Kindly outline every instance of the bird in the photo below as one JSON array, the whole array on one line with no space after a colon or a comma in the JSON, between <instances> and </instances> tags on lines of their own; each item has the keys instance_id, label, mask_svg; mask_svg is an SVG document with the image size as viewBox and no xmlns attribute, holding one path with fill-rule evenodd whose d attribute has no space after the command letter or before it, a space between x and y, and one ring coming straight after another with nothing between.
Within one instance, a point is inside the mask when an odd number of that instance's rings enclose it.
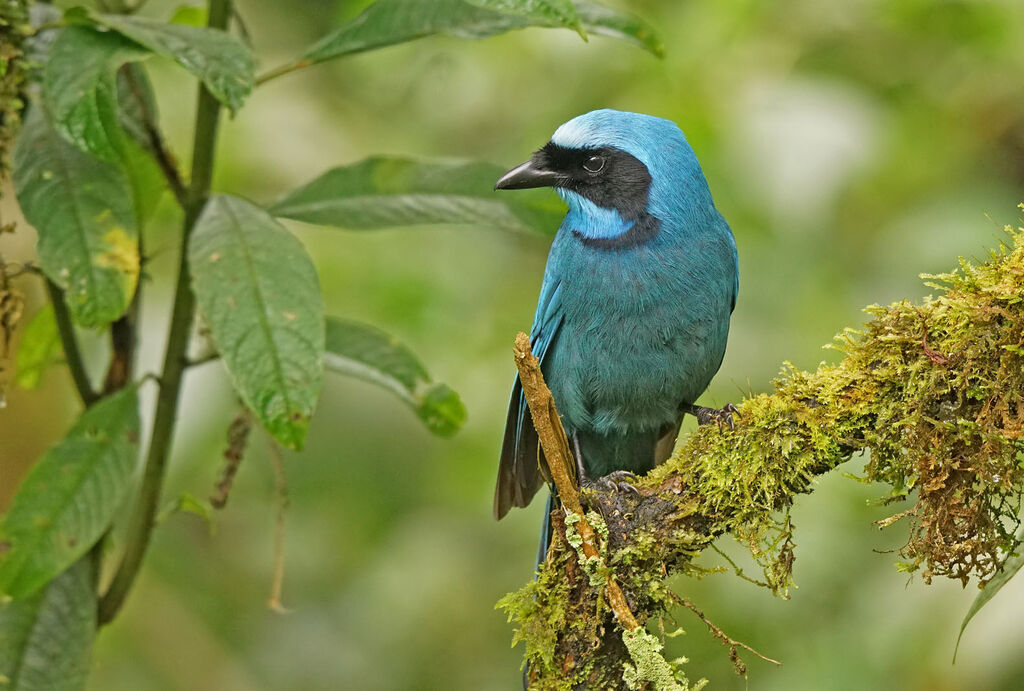
<instances>
[{"instance_id":1,"label":"bird","mask_svg":"<svg viewBox=\"0 0 1024 691\"><path fill-rule=\"evenodd\" d=\"M550 248L529 340L563 421L583 483L646 473L669 456L685 413L695 415L700 424L732 422L733 405L718 409L695 405L721 366L739 288L737 247L730 227L715 206L698 158L676 122L646 114L600 109L576 117L558 127L550 139L525 162L500 177L494 190L553 187L569 207ZM513 386L501 449L493 512L499 520L513 507L526 507L544 483L539 444L518 377ZM556 502L551 491L538 556L539 567L550 541L550 514Z\"/></svg>"}]
</instances>

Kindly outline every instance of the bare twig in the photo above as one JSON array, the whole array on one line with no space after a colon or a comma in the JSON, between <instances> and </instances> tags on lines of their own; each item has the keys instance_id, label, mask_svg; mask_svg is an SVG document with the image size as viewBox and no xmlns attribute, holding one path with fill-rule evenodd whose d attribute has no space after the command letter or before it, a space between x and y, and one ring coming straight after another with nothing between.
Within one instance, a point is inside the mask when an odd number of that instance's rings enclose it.
<instances>
[{"instance_id":1,"label":"bare twig","mask_svg":"<svg viewBox=\"0 0 1024 691\"><path fill-rule=\"evenodd\" d=\"M747 669L745 664L739 656L737 646L744 649L766 661L781 667L781 662L766 656L746 644L731 638L719 627L707 618L701 610L688 600L675 596L679 604L691 610L708 628L713 637L721 641L723 645L729 648L729 656L738 675L747 678Z\"/></svg>"}]
</instances>

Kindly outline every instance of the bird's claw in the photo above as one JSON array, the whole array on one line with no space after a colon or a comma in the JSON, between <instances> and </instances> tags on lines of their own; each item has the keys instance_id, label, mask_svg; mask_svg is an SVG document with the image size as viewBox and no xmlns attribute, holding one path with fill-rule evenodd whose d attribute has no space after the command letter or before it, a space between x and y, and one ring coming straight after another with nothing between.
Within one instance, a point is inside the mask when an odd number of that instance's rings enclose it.
<instances>
[{"instance_id":1,"label":"bird's claw","mask_svg":"<svg viewBox=\"0 0 1024 691\"><path fill-rule=\"evenodd\" d=\"M640 490L629 481L636 482L637 476L633 473L626 470L616 470L598 479L596 483L600 488L610 491L615 491L622 492L629 491L640 496Z\"/></svg>"},{"instance_id":2,"label":"bird's claw","mask_svg":"<svg viewBox=\"0 0 1024 691\"><path fill-rule=\"evenodd\" d=\"M721 431L726 423L731 431L735 428L733 416L742 417L737 407L733 403L729 403L720 409L709 408L700 406L692 406L691 411L697 419L699 425L705 425L713 422L717 424Z\"/></svg>"}]
</instances>

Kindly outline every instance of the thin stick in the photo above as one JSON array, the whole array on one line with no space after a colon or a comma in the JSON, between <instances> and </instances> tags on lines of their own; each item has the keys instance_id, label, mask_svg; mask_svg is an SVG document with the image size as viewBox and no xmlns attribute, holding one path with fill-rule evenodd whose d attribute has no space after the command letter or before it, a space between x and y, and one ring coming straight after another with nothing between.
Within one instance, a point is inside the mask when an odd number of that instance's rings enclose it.
<instances>
[{"instance_id":1,"label":"thin stick","mask_svg":"<svg viewBox=\"0 0 1024 691\"><path fill-rule=\"evenodd\" d=\"M275 473L275 482L277 501L277 508L274 537L274 567L271 588L271 593L267 603L269 608L276 613L285 614L289 611L283 605L281 601L285 565L284 558L285 524L285 516L289 504L287 483L281 450L277 443L271 439L270 443L272 460Z\"/></svg>"},{"instance_id":2,"label":"thin stick","mask_svg":"<svg viewBox=\"0 0 1024 691\"><path fill-rule=\"evenodd\" d=\"M519 333L515 341L514 357L523 391L553 480L557 488L560 501L567 510L579 517L577 528L583 543L582 548L585 558L600 557L597 536L585 517L572 470L575 466L567 438L550 391L545 383L538 359L533 355L528 336L524 333ZM630 609L623 592L609 572L606 583L605 595L621 626L630 632L640 626Z\"/></svg>"},{"instance_id":3,"label":"thin stick","mask_svg":"<svg viewBox=\"0 0 1024 691\"><path fill-rule=\"evenodd\" d=\"M257 77L256 84L258 86L276 78L314 64L311 60L299 60L293 62L284 64L272 69Z\"/></svg>"},{"instance_id":4,"label":"thin stick","mask_svg":"<svg viewBox=\"0 0 1024 691\"><path fill-rule=\"evenodd\" d=\"M781 666L781 662L766 656L746 644L731 638L719 627L707 618L702 611L689 601L673 594L677 602L692 611L708 628L713 637L721 641L723 645L729 648L731 661L737 674L746 678L746 665L739 657L736 647L740 647L752 653L763 660Z\"/></svg>"}]
</instances>

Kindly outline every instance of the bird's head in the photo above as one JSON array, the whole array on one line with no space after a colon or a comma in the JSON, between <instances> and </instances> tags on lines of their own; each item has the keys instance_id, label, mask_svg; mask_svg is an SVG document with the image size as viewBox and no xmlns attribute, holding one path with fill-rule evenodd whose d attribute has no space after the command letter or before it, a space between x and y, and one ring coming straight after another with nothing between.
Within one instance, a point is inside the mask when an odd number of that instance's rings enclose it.
<instances>
[{"instance_id":1,"label":"bird's head","mask_svg":"<svg viewBox=\"0 0 1024 691\"><path fill-rule=\"evenodd\" d=\"M641 222L648 226L681 226L696 213L702 214L713 208L707 185L695 155L678 126L671 121L648 115L605 109L590 112L572 119L559 127L548 142L526 162L506 173L495 185L496 190L554 187L567 203L574 232L586 238L604 241L623 236Z\"/></svg>"}]
</instances>

